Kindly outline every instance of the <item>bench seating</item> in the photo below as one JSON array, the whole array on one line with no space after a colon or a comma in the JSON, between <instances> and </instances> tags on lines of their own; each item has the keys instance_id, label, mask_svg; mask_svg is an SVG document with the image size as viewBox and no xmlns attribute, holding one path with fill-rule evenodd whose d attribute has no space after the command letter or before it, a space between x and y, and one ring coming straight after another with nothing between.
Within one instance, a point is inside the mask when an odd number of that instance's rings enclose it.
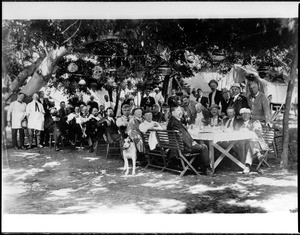
<instances>
[{"instance_id":1,"label":"bench seating","mask_svg":"<svg viewBox=\"0 0 300 235\"><path fill-rule=\"evenodd\" d=\"M189 170L193 171L195 174L199 175L198 171L191 165L195 159L199 154L197 153L184 153L184 147L181 134L179 131L171 130L150 130L143 135L143 140L145 148L146 155L148 160L148 164L147 167L151 166L159 168L163 170L168 170L180 173L180 176L182 176ZM150 151L149 145L149 141L150 131L154 131L158 142L156 149ZM175 165L176 161L180 161L178 165Z\"/></svg>"}]
</instances>

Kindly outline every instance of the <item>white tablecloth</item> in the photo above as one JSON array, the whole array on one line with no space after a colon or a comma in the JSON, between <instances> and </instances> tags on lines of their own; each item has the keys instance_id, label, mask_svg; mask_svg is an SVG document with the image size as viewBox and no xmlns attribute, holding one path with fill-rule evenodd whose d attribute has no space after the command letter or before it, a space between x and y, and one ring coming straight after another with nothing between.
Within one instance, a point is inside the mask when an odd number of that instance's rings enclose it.
<instances>
[{"instance_id":1,"label":"white tablecloth","mask_svg":"<svg viewBox=\"0 0 300 235\"><path fill-rule=\"evenodd\" d=\"M255 132L247 130L231 131L227 131L221 132L223 131L207 132L202 132L196 129L190 129L189 132L192 138L196 140L211 140L215 143L223 141L229 141L248 140L257 140L258 138Z\"/></svg>"}]
</instances>

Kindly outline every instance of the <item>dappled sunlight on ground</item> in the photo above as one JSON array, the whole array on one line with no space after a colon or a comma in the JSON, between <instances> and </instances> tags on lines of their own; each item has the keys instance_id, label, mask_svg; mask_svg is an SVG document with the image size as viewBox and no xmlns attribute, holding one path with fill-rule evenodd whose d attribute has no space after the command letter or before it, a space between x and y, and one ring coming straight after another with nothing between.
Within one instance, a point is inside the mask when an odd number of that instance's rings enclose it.
<instances>
[{"instance_id":1,"label":"dappled sunlight on ground","mask_svg":"<svg viewBox=\"0 0 300 235\"><path fill-rule=\"evenodd\" d=\"M214 177L206 176L197 176L190 173L183 177L179 177L177 173L165 172L152 168L146 169L138 165L135 175L131 175L131 168L128 176L123 170L124 162L119 158L106 160L104 156L95 156L95 153L89 153L85 151L73 151L68 149L56 153L53 149L44 148L42 152L37 150L29 152L24 152L9 150L9 168L2 169L3 179L3 201L5 205L4 213L35 214L67 214L124 213L149 214L154 213L254 213L293 211L297 210L297 172L281 171L275 164L270 168L264 168L258 173L250 175L239 174L237 170L218 170Z\"/></svg>"}]
</instances>

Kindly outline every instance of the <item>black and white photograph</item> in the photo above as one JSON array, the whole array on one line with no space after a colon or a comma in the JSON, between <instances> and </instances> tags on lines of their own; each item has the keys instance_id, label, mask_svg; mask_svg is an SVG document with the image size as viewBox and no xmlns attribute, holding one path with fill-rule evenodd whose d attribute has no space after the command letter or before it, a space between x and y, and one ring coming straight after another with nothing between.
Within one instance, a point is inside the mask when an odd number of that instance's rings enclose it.
<instances>
[{"instance_id":1,"label":"black and white photograph","mask_svg":"<svg viewBox=\"0 0 300 235\"><path fill-rule=\"evenodd\" d=\"M2 232L91 233L298 233L298 16L299 2L163 2L2 2L2 228Z\"/></svg>"}]
</instances>

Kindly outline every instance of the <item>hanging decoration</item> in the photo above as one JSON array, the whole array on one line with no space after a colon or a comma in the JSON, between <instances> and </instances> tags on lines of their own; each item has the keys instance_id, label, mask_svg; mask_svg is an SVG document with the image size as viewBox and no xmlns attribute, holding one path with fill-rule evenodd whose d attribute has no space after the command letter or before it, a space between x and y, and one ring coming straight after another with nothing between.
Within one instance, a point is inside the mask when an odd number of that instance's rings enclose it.
<instances>
[{"instance_id":1,"label":"hanging decoration","mask_svg":"<svg viewBox=\"0 0 300 235\"><path fill-rule=\"evenodd\" d=\"M95 66L93 70L93 75L92 76L93 78L98 80L99 79L101 78L101 75L103 71L103 68L100 66Z\"/></svg>"},{"instance_id":2,"label":"hanging decoration","mask_svg":"<svg viewBox=\"0 0 300 235\"><path fill-rule=\"evenodd\" d=\"M192 52L190 52L186 50L185 51L184 55L187 62L190 68L195 69L196 69L200 70L202 66L201 63L201 59L199 55L196 55Z\"/></svg>"},{"instance_id":3,"label":"hanging decoration","mask_svg":"<svg viewBox=\"0 0 300 235\"><path fill-rule=\"evenodd\" d=\"M84 79L81 79L78 84L81 85L86 85L86 83Z\"/></svg>"},{"instance_id":4,"label":"hanging decoration","mask_svg":"<svg viewBox=\"0 0 300 235\"><path fill-rule=\"evenodd\" d=\"M68 65L68 71L72 73L73 73L77 71L78 71L78 66L74 63L73 62Z\"/></svg>"}]
</instances>

